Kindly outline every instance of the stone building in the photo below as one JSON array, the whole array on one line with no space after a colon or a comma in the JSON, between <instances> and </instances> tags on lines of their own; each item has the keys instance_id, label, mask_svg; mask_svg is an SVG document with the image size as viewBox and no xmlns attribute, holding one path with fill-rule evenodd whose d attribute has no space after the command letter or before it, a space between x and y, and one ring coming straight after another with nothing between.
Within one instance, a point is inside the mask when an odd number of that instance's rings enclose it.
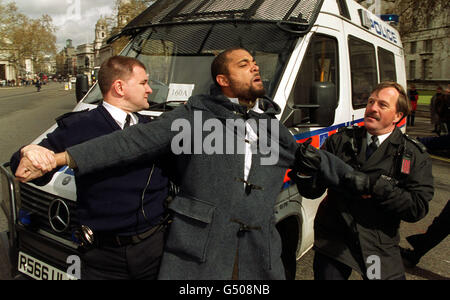
<instances>
[{"instance_id":1,"label":"stone building","mask_svg":"<svg viewBox=\"0 0 450 300\"><path fill-rule=\"evenodd\" d=\"M0 86L6 85L6 81L16 80L17 76L17 70L14 57L16 56L17 51L13 46L11 42L6 41L1 44L0 51Z\"/></svg>"},{"instance_id":2,"label":"stone building","mask_svg":"<svg viewBox=\"0 0 450 300\"><path fill-rule=\"evenodd\" d=\"M117 11L117 15L112 18L105 18L103 21L101 18L97 24L103 25L107 29L105 32L106 38L103 38L103 32L96 26L96 38L98 33L100 34L99 43L101 38L101 47L98 47L99 44L95 43L96 66L100 66L103 61L110 57L114 55L118 55L123 48L127 43L128 39L123 37L118 39L111 45L106 44L107 39L112 36L118 33L139 13L144 10L146 6L141 5L137 7L135 2L128 0L121 0L118 4Z\"/></svg>"},{"instance_id":3,"label":"stone building","mask_svg":"<svg viewBox=\"0 0 450 300\"><path fill-rule=\"evenodd\" d=\"M77 62L76 49L73 47L71 39L67 39L69 40L66 40L66 45L58 54L56 60L56 72L61 75L65 76L69 76L76 75L77 73Z\"/></svg>"},{"instance_id":4,"label":"stone building","mask_svg":"<svg viewBox=\"0 0 450 300\"><path fill-rule=\"evenodd\" d=\"M90 43L88 44L84 44L77 46L76 56L77 58L77 73L79 74L83 73L88 74L90 74L93 69L95 65L94 52L94 44Z\"/></svg>"},{"instance_id":5,"label":"stone building","mask_svg":"<svg viewBox=\"0 0 450 300\"><path fill-rule=\"evenodd\" d=\"M449 11L445 10L431 18L429 23L422 27L414 31L403 36L402 40L405 52L405 58L407 75L408 81L414 82L420 88L429 89L434 90L436 85L445 85L450 83L450 59L449 55L450 39L450 32Z\"/></svg>"},{"instance_id":6,"label":"stone building","mask_svg":"<svg viewBox=\"0 0 450 300\"><path fill-rule=\"evenodd\" d=\"M104 50L102 53L102 48L106 43L107 38L111 35L111 18L106 17L102 17L96 22L95 33L95 39L93 45L94 54L95 60L94 62L95 66L100 66L103 61L108 57L109 51L105 56Z\"/></svg>"}]
</instances>

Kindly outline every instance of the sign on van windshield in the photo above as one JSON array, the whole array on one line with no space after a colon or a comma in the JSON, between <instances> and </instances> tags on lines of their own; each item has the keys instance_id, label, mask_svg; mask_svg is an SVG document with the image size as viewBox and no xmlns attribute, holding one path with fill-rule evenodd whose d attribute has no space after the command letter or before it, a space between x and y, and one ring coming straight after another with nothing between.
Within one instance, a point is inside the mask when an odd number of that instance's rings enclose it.
<instances>
[{"instance_id":1,"label":"sign on van windshield","mask_svg":"<svg viewBox=\"0 0 450 300\"><path fill-rule=\"evenodd\" d=\"M169 86L169 90L167 98L167 102L183 102L188 100L192 95L193 91L195 87L195 84L181 84L171 83Z\"/></svg>"}]
</instances>

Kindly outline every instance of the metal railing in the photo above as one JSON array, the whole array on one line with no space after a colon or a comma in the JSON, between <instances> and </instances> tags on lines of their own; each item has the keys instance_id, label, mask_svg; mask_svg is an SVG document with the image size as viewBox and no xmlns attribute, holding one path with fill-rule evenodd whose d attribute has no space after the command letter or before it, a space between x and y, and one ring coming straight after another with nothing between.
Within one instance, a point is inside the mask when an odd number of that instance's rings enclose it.
<instances>
[{"instance_id":1,"label":"metal railing","mask_svg":"<svg viewBox=\"0 0 450 300\"><path fill-rule=\"evenodd\" d=\"M0 201L0 205L4 212L8 222L8 233L2 232L2 244L7 247L6 251L9 259L11 271L11 275L15 273L13 270L17 263L17 238L16 229L17 213L16 206L19 195L19 186L12 173L8 170L9 166L9 163L4 163L0 168L0 180L2 191Z\"/></svg>"}]
</instances>

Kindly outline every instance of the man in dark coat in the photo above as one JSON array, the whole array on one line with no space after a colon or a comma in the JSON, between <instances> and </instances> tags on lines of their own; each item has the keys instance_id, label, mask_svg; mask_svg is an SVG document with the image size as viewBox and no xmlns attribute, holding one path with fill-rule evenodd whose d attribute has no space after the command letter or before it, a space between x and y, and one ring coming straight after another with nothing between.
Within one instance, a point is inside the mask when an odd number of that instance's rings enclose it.
<instances>
[{"instance_id":1,"label":"man in dark coat","mask_svg":"<svg viewBox=\"0 0 450 300\"><path fill-rule=\"evenodd\" d=\"M297 145L291 134L274 116L281 110L274 102L263 97L265 93L257 63L246 49L236 48L225 51L217 56L212 65L212 76L221 92L211 95L192 96L185 105L163 115L159 119L148 124L134 126L120 133L115 133L98 139L94 142L69 148L66 153L56 155L59 163L73 165L79 174L87 174L113 166L147 162L169 151L178 154L174 160L180 184L180 192L169 205L174 214L159 275L161 279L284 279L285 275L281 258L281 240L275 226L274 205L281 188L286 170L293 167ZM353 169L323 151L320 162L326 166L333 166L325 176L335 187L345 173ZM27 167L15 174L25 180L30 175Z\"/></svg>"},{"instance_id":2,"label":"man in dark coat","mask_svg":"<svg viewBox=\"0 0 450 300\"><path fill-rule=\"evenodd\" d=\"M413 246L413 250L401 248L401 252L403 260L405 266L411 268L417 265L422 257L428 252L436 246L448 236L450 232L450 200L448 200L447 203L439 215L435 217L431 225L427 229L425 233L416 234L406 237L406 240Z\"/></svg>"},{"instance_id":3,"label":"man in dark coat","mask_svg":"<svg viewBox=\"0 0 450 300\"><path fill-rule=\"evenodd\" d=\"M348 279L353 268L367 279L405 279L404 270L399 248L399 230L400 221L415 222L423 218L428 213L428 202L433 198L433 182L431 161L423 145L402 133L395 125L409 114L408 99L402 87L396 83L386 82L378 85L371 94L365 112L365 127L347 128L329 137L322 148L336 155L356 170L348 174L346 183L341 189L329 188L327 197L320 205L315 220L315 244L314 273L316 279ZM323 183L319 175L311 177L297 178L300 193L307 198L316 198L323 194L327 186Z\"/></svg>"},{"instance_id":4,"label":"man in dark coat","mask_svg":"<svg viewBox=\"0 0 450 300\"><path fill-rule=\"evenodd\" d=\"M106 172L97 172L84 176L75 175L77 191L77 214L80 224L86 229L94 231L94 245L83 245L87 248L81 259L81 279L156 279L163 251L164 233L160 224L165 215L165 204L168 194L168 178L163 173L158 164L149 164L142 166L129 166L111 169ZM135 124L151 122L149 118L135 112L148 108L147 97L152 91L148 84L148 77L144 65L136 59L118 56L108 59L102 66L99 73L99 85L105 101L92 111L68 113L57 120L58 127L37 145L28 145L14 154L11 160L11 168L15 172L22 157L32 160L37 164L53 160L52 153L65 151L68 147L114 132ZM33 182L43 186L48 183L57 170L54 170ZM47 171L56 165L54 161Z\"/></svg>"}]
</instances>

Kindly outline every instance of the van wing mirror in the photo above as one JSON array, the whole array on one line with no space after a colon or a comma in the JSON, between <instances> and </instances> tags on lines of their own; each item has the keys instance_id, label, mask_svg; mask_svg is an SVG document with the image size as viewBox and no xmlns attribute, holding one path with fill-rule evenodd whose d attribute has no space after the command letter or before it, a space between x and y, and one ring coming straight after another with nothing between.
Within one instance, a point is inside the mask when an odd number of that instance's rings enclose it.
<instances>
[{"instance_id":1,"label":"van wing mirror","mask_svg":"<svg viewBox=\"0 0 450 300\"><path fill-rule=\"evenodd\" d=\"M333 82L314 82L311 87L310 96L310 104L297 104L293 105L293 109L309 110L309 114L311 118L309 126L327 126L331 125L334 121L335 115L335 109L337 108L338 102L337 98L336 87Z\"/></svg>"},{"instance_id":2,"label":"van wing mirror","mask_svg":"<svg viewBox=\"0 0 450 300\"><path fill-rule=\"evenodd\" d=\"M76 99L78 103L87 93L89 89L88 77L84 74L78 74L76 78Z\"/></svg>"}]
</instances>

